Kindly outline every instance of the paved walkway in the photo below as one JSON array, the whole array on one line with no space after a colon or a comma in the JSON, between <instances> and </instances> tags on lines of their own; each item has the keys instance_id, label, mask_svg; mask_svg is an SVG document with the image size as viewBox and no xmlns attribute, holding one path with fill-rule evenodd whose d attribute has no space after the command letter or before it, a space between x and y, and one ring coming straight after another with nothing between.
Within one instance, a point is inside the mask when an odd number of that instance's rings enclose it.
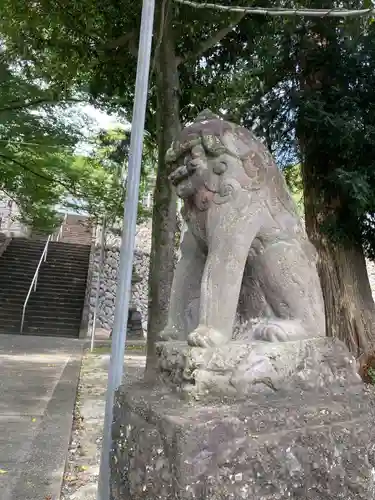
<instances>
[{"instance_id":1,"label":"paved walkway","mask_svg":"<svg viewBox=\"0 0 375 500\"><path fill-rule=\"evenodd\" d=\"M59 500L60 492L70 437L74 405L81 363L83 341L57 338L0 335L0 500Z\"/></svg>"}]
</instances>

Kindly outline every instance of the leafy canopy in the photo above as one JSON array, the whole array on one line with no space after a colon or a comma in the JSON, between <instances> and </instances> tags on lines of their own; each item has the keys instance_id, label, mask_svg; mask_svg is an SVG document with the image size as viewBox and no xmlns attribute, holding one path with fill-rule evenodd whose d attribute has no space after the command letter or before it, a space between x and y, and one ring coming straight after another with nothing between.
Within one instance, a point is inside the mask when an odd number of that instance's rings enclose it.
<instances>
[{"instance_id":1,"label":"leafy canopy","mask_svg":"<svg viewBox=\"0 0 375 500\"><path fill-rule=\"evenodd\" d=\"M254 20L249 16L241 23L239 31L226 39L207 58L207 64L215 67L226 63L229 51L236 60L237 70L227 86L228 97L224 109L249 127L253 127L273 151L282 166L302 163L314 180L315 202L320 211L321 229L334 239L348 244L361 242L369 256L375 257L375 162L373 152L375 145L375 24L366 18L343 19L335 18L280 18L268 19L255 45L252 27ZM348 2L329 2L329 7L360 8L363 2ZM328 3L320 0L300 2L299 7L326 8Z\"/></svg>"},{"instance_id":2,"label":"leafy canopy","mask_svg":"<svg viewBox=\"0 0 375 500\"><path fill-rule=\"evenodd\" d=\"M80 210L87 212L96 220L100 220L105 216L109 226L119 224L123 217L124 200L126 188L127 169L130 141L130 132L120 128L100 132L91 140L92 152L86 156L80 155L73 158L69 175L79 188L80 200L74 199L66 202L66 206L75 208L79 206ZM145 208L142 203L144 197L152 187L152 181L156 166L156 160L155 147L146 138L143 159L141 172L140 193L139 197L138 218L141 220L151 215L150 211Z\"/></svg>"},{"instance_id":3,"label":"leafy canopy","mask_svg":"<svg viewBox=\"0 0 375 500\"><path fill-rule=\"evenodd\" d=\"M67 173L69 169L70 159L77 143L82 137L78 125L68 119L63 106L54 106L44 103L48 98L48 94L38 82L30 81L22 68L12 65L7 59L6 50L0 52L0 190L16 202L20 210L22 221L40 230L50 231L59 222L55 207L68 190L76 190Z\"/></svg>"}]
</instances>

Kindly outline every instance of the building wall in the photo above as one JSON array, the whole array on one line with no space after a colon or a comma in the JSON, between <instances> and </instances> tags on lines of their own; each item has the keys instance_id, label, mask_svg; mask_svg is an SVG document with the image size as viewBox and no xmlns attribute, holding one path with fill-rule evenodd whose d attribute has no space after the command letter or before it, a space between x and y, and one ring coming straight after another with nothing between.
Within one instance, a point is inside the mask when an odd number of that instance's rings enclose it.
<instances>
[{"instance_id":1,"label":"building wall","mask_svg":"<svg viewBox=\"0 0 375 500\"><path fill-rule=\"evenodd\" d=\"M28 235L28 228L20 223L16 219L19 214L18 208L15 202L14 202L8 197L0 192L0 233L16 236L15 237Z\"/></svg>"}]
</instances>

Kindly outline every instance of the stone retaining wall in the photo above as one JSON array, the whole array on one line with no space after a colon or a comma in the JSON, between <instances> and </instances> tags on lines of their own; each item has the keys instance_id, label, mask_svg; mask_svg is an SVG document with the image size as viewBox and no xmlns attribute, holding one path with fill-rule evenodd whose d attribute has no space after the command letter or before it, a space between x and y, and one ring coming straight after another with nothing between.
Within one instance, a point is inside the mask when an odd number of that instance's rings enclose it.
<instances>
[{"instance_id":1,"label":"stone retaining wall","mask_svg":"<svg viewBox=\"0 0 375 500\"><path fill-rule=\"evenodd\" d=\"M113 327L118 267L119 267L120 247L120 238L110 234L107 234L104 261L102 272L99 296L99 305L97 315L97 327L109 330ZM137 227L134 258L133 265L133 271L141 281L132 285L132 295L131 306L137 309L142 314L142 325L145 333L147 329L148 301L148 274L151 244L151 221ZM93 314L95 304L96 286L99 272L100 252L100 247L97 245L94 255L90 299L90 325L92 325Z\"/></svg>"}]
</instances>

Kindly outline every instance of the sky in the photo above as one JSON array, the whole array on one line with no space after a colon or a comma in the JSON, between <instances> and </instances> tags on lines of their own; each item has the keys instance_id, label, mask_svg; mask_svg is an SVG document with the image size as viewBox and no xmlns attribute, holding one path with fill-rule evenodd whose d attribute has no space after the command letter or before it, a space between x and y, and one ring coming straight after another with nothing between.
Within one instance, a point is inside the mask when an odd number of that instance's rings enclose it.
<instances>
[{"instance_id":1,"label":"sky","mask_svg":"<svg viewBox=\"0 0 375 500\"><path fill-rule=\"evenodd\" d=\"M87 104L86 105L80 106L80 110L86 114L89 118L96 122L98 131L103 128L108 129L116 127L128 127L129 123L122 120L118 116L114 115L110 115L98 109L91 105Z\"/></svg>"},{"instance_id":2,"label":"sky","mask_svg":"<svg viewBox=\"0 0 375 500\"><path fill-rule=\"evenodd\" d=\"M79 105L73 106L70 110L70 112L77 113L77 118L83 114L89 119L90 125L86 127L83 132L88 141L83 141L77 146L76 151L77 154L88 155L92 150L92 145L89 140L89 139L103 129L108 130L115 128L119 128L130 129L130 123L113 114L111 115L100 110L89 104L84 105ZM62 213L77 213L78 210L68 209L63 205L59 205L55 208ZM68 202L76 202L79 206L79 201L72 198L68 197ZM83 210L79 212L86 215Z\"/></svg>"},{"instance_id":3,"label":"sky","mask_svg":"<svg viewBox=\"0 0 375 500\"><path fill-rule=\"evenodd\" d=\"M107 130L115 128L119 128L130 129L130 123L114 114L109 114L90 105L86 104L84 105L77 105L72 107L71 111L76 111L78 115L85 115L88 119L90 123L90 126L85 127L84 134L87 138L87 142L83 141L78 145L76 150L77 154L88 154L92 151L92 146L89 142L89 138L97 134L101 130Z\"/></svg>"}]
</instances>

